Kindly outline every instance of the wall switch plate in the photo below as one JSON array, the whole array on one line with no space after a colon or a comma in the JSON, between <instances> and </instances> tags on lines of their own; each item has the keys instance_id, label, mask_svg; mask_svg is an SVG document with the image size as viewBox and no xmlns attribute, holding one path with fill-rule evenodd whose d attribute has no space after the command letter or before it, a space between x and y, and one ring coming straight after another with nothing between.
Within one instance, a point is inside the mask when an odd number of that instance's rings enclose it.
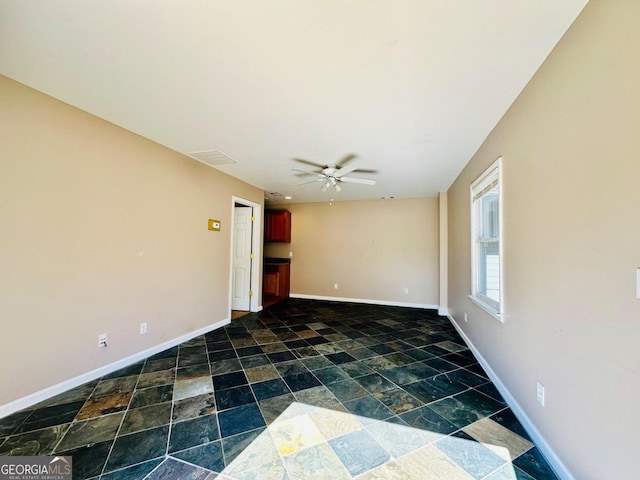
<instances>
[{"instance_id":1,"label":"wall switch plate","mask_svg":"<svg viewBox=\"0 0 640 480\"><path fill-rule=\"evenodd\" d=\"M290 250L289 255L290 258L293 257L293 252L291 251Z\"/></svg>"},{"instance_id":2,"label":"wall switch plate","mask_svg":"<svg viewBox=\"0 0 640 480\"><path fill-rule=\"evenodd\" d=\"M464 314L464 319L465 323L468 322L468 316L466 312Z\"/></svg>"},{"instance_id":3,"label":"wall switch plate","mask_svg":"<svg viewBox=\"0 0 640 480\"><path fill-rule=\"evenodd\" d=\"M539 382L537 382L537 391L536 389L538 403L544 407L545 405L545 389L544 385Z\"/></svg>"},{"instance_id":4,"label":"wall switch plate","mask_svg":"<svg viewBox=\"0 0 640 480\"><path fill-rule=\"evenodd\" d=\"M147 332L147 324L148 323L144 322L140 324L140 335L148 333Z\"/></svg>"},{"instance_id":5,"label":"wall switch plate","mask_svg":"<svg viewBox=\"0 0 640 480\"><path fill-rule=\"evenodd\" d=\"M338 290L336 289L338 289L338 284L336 283L334 283L334 289Z\"/></svg>"},{"instance_id":6,"label":"wall switch plate","mask_svg":"<svg viewBox=\"0 0 640 480\"><path fill-rule=\"evenodd\" d=\"M640 299L640 268L637 268L636 273L636 298L639 299Z\"/></svg>"},{"instance_id":7,"label":"wall switch plate","mask_svg":"<svg viewBox=\"0 0 640 480\"><path fill-rule=\"evenodd\" d=\"M101 334L100 333L98 340L98 346L101 347L107 347L107 334L105 333Z\"/></svg>"},{"instance_id":8,"label":"wall switch plate","mask_svg":"<svg viewBox=\"0 0 640 480\"><path fill-rule=\"evenodd\" d=\"M408 288L404 288L404 294L409 294L409 290Z\"/></svg>"}]
</instances>

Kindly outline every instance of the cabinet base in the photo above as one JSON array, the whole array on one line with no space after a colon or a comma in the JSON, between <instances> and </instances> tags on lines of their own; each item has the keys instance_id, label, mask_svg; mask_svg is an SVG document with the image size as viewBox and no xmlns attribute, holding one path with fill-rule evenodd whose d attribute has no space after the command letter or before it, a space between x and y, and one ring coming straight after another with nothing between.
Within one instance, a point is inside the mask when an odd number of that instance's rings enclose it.
<instances>
[{"instance_id":1,"label":"cabinet base","mask_svg":"<svg viewBox=\"0 0 640 480\"><path fill-rule=\"evenodd\" d=\"M263 295L263 307L265 308L271 305L275 304L288 298L290 297L282 296Z\"/></svg>"}]
</instances>

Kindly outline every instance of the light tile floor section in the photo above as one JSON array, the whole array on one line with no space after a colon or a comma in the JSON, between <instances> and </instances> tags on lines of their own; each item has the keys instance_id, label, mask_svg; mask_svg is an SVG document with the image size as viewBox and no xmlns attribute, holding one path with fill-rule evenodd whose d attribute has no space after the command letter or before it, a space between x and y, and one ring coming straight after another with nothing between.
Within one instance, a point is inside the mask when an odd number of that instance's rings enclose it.
<instances>
[{"instance_id":1,"label":"light tile floor section","mask_svg":"<svg viewBox=\"0 0 640 480\"><path fill-rule=\"evenodd\" d=\"M448 320L431 311L405 308L292 299L238 319L225 328L211 332L0 420L0 455L72 455L75 479L108 480L176 480L181 479L257 480L340 479L376 480L431 479L540 480L557 478Z\"/></svg>"}]
</instances>

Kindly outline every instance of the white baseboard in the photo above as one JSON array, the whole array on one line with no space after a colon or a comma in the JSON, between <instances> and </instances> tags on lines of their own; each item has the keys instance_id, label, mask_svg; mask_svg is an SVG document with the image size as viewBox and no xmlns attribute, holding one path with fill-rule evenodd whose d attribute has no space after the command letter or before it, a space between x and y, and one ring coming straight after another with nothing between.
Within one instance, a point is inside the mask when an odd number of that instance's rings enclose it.
<instances>
[{"instance_id":1,"label":"white baseboard","mask_svg":"<svg viewBox=\"0 0 640 480\"><path fill-rule=\"evenodd\" d=\"M438 307L438 314L442 316L449 316L448 309L444 307Z\"/></svg>"},{"instance_id":2,"label":"white baseboard","mask_svg":"<svg viewBox=\"0 0 640 480\"><path fill-rule=\"evenodd\" d=\"M519 404L506 387L488 363L457 323L451 315L447 315L449 319L462 338L484 369L493 383L496 387L534 442L551 466L557 475L563 480L575 480L575 478L546 441Z\"/></svg>"},{"instance_id":3,"label":"white baseboard","mask_svg":"<svg viewBox=\"0 0 640 480\"><path fill-rule=\"evenodd\" d=\"M29 407L66 391L130 365L162 351L180 344L193 338L226 325L230 323L230 319L228 318L186 334L125 358L82 374L3 405L0 406L0 418L4 417L10 414Z\"/></svg>"},{"instance_id":4,"label":"white baseboard","mask_svg":"<svg viewBox=\"0 0 640 480\"><path fill-rule=\"evenodd\" d=\"M364 299L340 297L323 296L291 293L290 296L292 298L320 300L345 302L371 304L376 305L405 307L427 309L438 309L438 305L403 302L380 300Z\"/></svg>"}]
</instances>

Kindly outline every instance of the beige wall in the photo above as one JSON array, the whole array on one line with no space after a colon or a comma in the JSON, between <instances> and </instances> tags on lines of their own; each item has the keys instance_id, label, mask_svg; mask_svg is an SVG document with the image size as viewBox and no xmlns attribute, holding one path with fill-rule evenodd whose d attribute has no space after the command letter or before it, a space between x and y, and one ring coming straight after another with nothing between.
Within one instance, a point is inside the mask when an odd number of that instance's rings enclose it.
<instances>
[{"instance_id":1,"label":"beige wall","mask_svg":"<svg viewBox=\"0 0 640 480\"><path fill-rule=\"evenodd\" d=\"M640 266L640 63L638 59L640 2L630 1L591 1L587 7L449 190L449 310L550 445L577 480L635 478L638 474L640 371L640 300L635 298L635 269ZM470 183L499 156L503 157L504 193L504 298L507 317L503 325L468 300L470 289L469 189ZM546 386L547 402L545 408L536 403L536 380ZM461 321L466 311L470 322Z\"/></svg>"},{"instance_id":2,"label":"beige wall","mask_svg":"<svg viewBox=\"0 0 640 480\"><path fill-rule=\"evenodd\" d=\"M267 256L286 257L293 251L291 270L291 292L297 294L337 297L438 306L438 198L433 198L360 201L293 204L285 206L292 212L292 244L267 244L264 251ZM404 294L404 288L410 289L408 294ZM337 291L333 287L334 283L338 284Z\"/></svg>"},{"instance_id":3,"label":"beige wall","mask_svg":"<svg viewBox=\"0 0 640 480\"><path fill-rule=\"evenodd\" d=\"M0 232L0 358L1 372L0 405L126 357L229 317L230 229L233 194L261 204L264 192L90 115L0 76ZM221 219L222 233L207 231L207 218ZM97 348L97 336L105 331L109 336L108 349ZM139 322L148 322L148 335L139 336Z\"/></svg>"}]
</instances>

